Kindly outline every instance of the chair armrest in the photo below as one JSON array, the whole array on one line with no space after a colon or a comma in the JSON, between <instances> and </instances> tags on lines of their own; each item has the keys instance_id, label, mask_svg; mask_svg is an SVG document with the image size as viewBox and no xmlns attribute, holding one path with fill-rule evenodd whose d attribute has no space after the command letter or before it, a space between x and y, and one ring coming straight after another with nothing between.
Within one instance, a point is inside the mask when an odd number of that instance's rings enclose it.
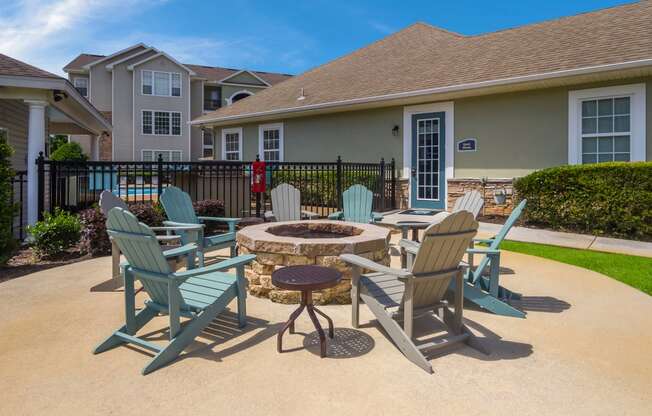
<instances>
[{"instance_id":1,"label":"chair armrest","mask_svg":"<svg viewBox=\"0 0 652 416\"><path fill-rule=\"evenodd\" d=\"M216 217L200 216L198 218L200 221L204 221L223 222L228 224L229 232L234 232L235 230L236 225L241 221L241 218Z\"/></svg>"},{"instance_id":2,"label":"chair armrest","mask_svg":"<svg viewBox=\"0 0 652 416\"><path fill-rule=\"evenodd\" d=\"M189 254L195 252L198 248L195 243L190 243L185 245L171 249L163 251L163 255L167 260L167 258L176 257L183 255Z\"/></svg>"},{"instance_id":3,"label":"chair armrest","mask_svg":"<svg viewBox=\"0 0 652 416\"><path fill-rule=\"evenodd\" d=\"M303 210L301 212L302 216L308 219L318 218L319 216L319 214L309 211Z\"/></svg>"},{"instance_id":4,"label":"chair armrest","mask_svg":"<svg viewBox=\"0 0 652 416\"><path fill-rule=\"evenodd\" d=\"M222 261L218 263L200 268L178 272L174 273L174 277L180 280L184 280L190 277L208 273L226 270L237 267L243 266L249 263L255 259L257 255L249 254L242 255Z\"/></svg>"},{"instance_id":5,"label":"chair armrest","mask_svg":"<svg viewBox=\"0 0 652 416\"><path fill-rule=\"evenodd\" d=\"M160 242L176 241L177 240L181 239L181 236L179 235L156 235L156 239Z\"/></svg>"},{"instance_id":6,"label":"chair armrest","mask_svg":"<svg viewBox=\"0 0 652 416\"><path fill-rule=\"evenodd\" d=\"M199 224L181 223L167 220L162 222L166 227L155 227L159 229L164 229L174 231L198 231L204 228L206 226L203 224Z\"/></svg>"},{"instance_id":7,"label":"chair armrest","mask_svg":"<svg viewBox=\"0 0 652 416\"><path fill-rule=\"evenodd\" d=\"M267 221L274 221L275 219L274 213L271 211L266 211L264 214L264 220Z\"/></svg>"},{"instance_id":8,"label":"chair armrest","mask_svg":"<svg viewBox=\"0 0 652 416\"><path fill-rule=\"evenodd\" d=\"M377 222L382 221L382 220L384 217L384 215L377 212L373 212L371 213L372 217L372 222Z\"/></svg>"},{"instance_id":9,"label":"chair armrest","mask_svg":"<svg viewBox=\"0 0 652 416\"><path fill-rule=\"evenodd\" d=\"M338 211L328 215L328 219L331 220L341 220L343 217L343 211Z\"/></svg>"},{"instance_id":10,"label":"chair armrest","mask_svg":"<svg viewBox=\"0 0 652 416\"><path fill-rule=\"evenodd\" d=\"M471 240L475 243L482 243L491 244L494 240L494 238L488 239L474 238Z\"/></svg>"},{"instance_id":11,"label":"chair armrest","mask_svg":"<svg viewBox=\"0 0 652 416\"><path fill-rule=\"evenodd\" d=\"M403 248L409 253L413 254L417 254L418 251L420 247L420 243L413 241L405 239L401 239L400 241L399 239L399 246Z\"/></svg>"},{"instance_id":12,"label":"chair armrest","mask_svg":"<svg viewBox=\"0 0 652 416\"><path fill-rule=\"evenodd\" d=\"M466 252L472 254L484 254L491 255L500 254L500 250L490 249L476 248L472 248L474 249L467 249Z\"/></svg>"},{"instance_id":13,"label":"chair armrest","mask_svg":"<svg viewBox=\"0 0 652 416\"><path fill-rule=\"evenodd\" d=\"M374 262L370 260L360 256L352 254L343 254L339 256L341 260L347 263L377 272L384 273L399 277L406 278L414 276L410 272L403 270L390 268Z\"/></svg>"}]
</instances>

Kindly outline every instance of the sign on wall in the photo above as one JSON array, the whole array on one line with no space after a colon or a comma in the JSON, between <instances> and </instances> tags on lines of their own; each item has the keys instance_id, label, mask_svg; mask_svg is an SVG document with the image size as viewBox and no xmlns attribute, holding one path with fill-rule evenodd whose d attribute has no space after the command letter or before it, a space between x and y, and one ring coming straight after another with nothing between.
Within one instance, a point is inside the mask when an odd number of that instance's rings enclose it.
<instances>
[{"instance_id":1,"label":"sign on wall","mask_svg":"<svg viewBox=\"0 0 652 416\"><path fill-rule=\"evenodd\" d=\"M464 139L459 141L457 144L457 151L460 152L475 152L477 149L477 140L474 138L467 138L469 139Z\"/></svg>"}]
</instances>

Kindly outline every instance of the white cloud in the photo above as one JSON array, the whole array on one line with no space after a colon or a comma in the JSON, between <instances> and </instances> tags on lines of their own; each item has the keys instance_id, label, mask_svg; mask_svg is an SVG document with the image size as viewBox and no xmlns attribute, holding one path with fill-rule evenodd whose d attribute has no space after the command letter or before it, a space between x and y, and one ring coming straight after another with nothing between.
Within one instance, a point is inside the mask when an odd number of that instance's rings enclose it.
<instances>
[{"instance_id":1,"label":"white cloud","mask_svg":"<svg viewBox=\"0 0 652 416\"><path fill-rule=\"evenodd\" d=\"M112 23L120 20L157 2L138 0L115 1L111 0L55 0L46 2L35 0L22 0L0 7L0 52L55 73L62 73L61 69L70 59L80 53L83 46L100 31L106 31Z\"/></svg>"}]
</instances>

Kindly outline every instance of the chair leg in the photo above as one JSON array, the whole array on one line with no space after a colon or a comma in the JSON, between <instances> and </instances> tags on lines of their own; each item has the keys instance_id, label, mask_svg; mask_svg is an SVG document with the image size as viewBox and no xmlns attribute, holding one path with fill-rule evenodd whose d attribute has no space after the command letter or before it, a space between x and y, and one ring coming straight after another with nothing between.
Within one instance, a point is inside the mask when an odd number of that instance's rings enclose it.
<instances>
[{"instance_id":1,"label":"chair leg","mask_svg":"<svg viewBox=\"0 0 652 416\"><path fill-rule=\"evenodd\" d=\"M360 284L359 280L360 276L360 266L352 266L351 290L352 308L352 328L359 328L359 322L360 296L359 292L360 288Z\"/></svg>"},{"instance_id":2,"label":"chair leg","mask_svg":"<svg viewBox=\"0 0 652 416\"><path fill-rule=\"evenodd\" d=\"M433 372L431 365L417 348L413 342L405 333L399 324L391 317L387 314L383 306L371 296L367 295L363 291L361 298L369 308L376 318L393 341L406 358L427 372L432 374Z\"/></svg>"},{"instance_id":3,"label":"chair leg","mask_svg":"<svg viewBox=\"0 0 652 416\"><path fill-rule=\"evenodd\" d=\"M144 307L134 318L134 333L140 329L159 313L158 312L148 307ZM113 348L125 343L127 342L113 334L102 342L93 350L93 354L97 354ZM127 325L124 325L115 332L119 332L128 333Z\"/></svg>"},{"instance_id":4,"label":"chair leg","mask_svg":"<svg viewBox=\"0 0 652 416\"><path fill-rule=\"evenodd\" d=\"M112 258L112 277L115 289L122 286L123 282L120 267L120 250L115 239L111 239L112 247L111 246Z\"/></svg>"},{"instance_id":5,"label":"chair leg","mask_svg":"<svg viewBox=\"0 0 652 416\"><path fill-rule=\"evenodd\" d=\"M498 315L510 316L514 317L525 318L525 313L517 309L505 302L497 298L475 286L467 283L464 292L464 297L482 308Z\"/></svg>"},{"instance_id":6,"label":"chair leg","mask_svg":"<svg viewBox=\"0 0 652 416\"><path fill-rule=\"evenodd\" d=\"M204 251L202 250L198 250L197 252L198 264L200 268L203 267L204 267Z\"/></svg>"},{"instance_id":7,"label":"chair leg","mask_svg":"<svg viewBox=\"0 0 652 416\"><path fill-rule=\"evenodd\" d=\"M237 303L238 319L239 327L242 328L246 326L246 299L247 295L246 286L246 279L244 275L244 266L240 266L236 268L237 290L238 288Z\"/></svg>"}]
</instances>

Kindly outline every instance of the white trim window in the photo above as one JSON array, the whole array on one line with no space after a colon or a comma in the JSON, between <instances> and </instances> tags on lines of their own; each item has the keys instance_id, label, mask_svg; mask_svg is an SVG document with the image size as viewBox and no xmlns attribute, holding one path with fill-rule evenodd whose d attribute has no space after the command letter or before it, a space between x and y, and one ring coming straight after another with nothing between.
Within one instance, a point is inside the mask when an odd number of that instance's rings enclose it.
<instances>
[{"instance_id":1,"label":"white trim window","mask_svg":"<svg viewBox=\"0 0 652 416\"><path fill-rule=\"evenodd\" d=\"M182 161L183 152L179 150L164 150L146 149L142 149L141 152L141 160L145 162L152 162L158 160L158 155L160 154L163 161L168 162L170 161L175 162Z\"/></svg>"},{"instance_id":2,"label":"white trim window","mask_svg":"<svg viewBox=\"0 0 652 416\"><path fill-rule=\"evenodd\" d=\"M149 95L165 97L181 97L181 74L168 72L147 70L141 70L141 93L144 95Z\"/></svg>"},{"instance_id":3,"label":"white trim window","mask_svg":"<svg viewBox=\"0 0 652 416\"><path fill-rule=\"evenodd\" d=\"M254 93L250 91L245 89L246 90L240 90L233 93L230 97L226 98L227 105L231 105L236 102L240 100L254 95Z\"/></svg>"},{"instance_id":4,"label":"white trim window","mask_svg":"<svg viewBox=\"0 0 652 416\"><path fill-rule=\"evenodd\" d=\"M88 97L88 79L83 77L77 77L73 79L73 83L75 88L82 96L87 97Z\"/></svg>"},{"instance_id":5,"label":"white trim window","mask_svg":"<svg viewBox=\"0 0 652 416\"><path fill-rule=\"evenodd\" d=\"M179 112L158 111L150 110L142 110L142 126L141 131L143 135L177 136L181 136L181 113Z\"/></svg>"},{"instance_id":6,"label":"white trim window","mask_svg":"<svg viewBox=\"0 0 652 416\"><path fill-rule=\"evenodd\" d=\"M273 124L259 125L259 156L261 160L270 161L284 161L284 140L283 123L275 123Z\"/></svg>"},{"instance_id":7,"label":"white trim window","mask_svg":"<svg viewBox=\"0 0 652 416\"><path fill-rule=\"evenodd\" d=\"M243 128L228 128L226 129L222 129L222 160L242 161L242 144Z\"/></svg>"},{"instance_id":8,"label":"white trim window","mask_svg":"<svg viewBox=\"0 0 652 416\"><path fill-rule=\"evenodd\" d=\"M569 164L581 164L620 161L645 161L645 84L630 85L572 91L569 92Z\"/></svg>"},{"instance_id":9,"label":"white trim window","mask_svg":"<svg viewBox=\"0 0 652 416\"><path fill-rule=\"evenodd\" d=\"M214 135L212 130L202 130L202 159L214 159Z\"/></svg>"}]
</instances>

